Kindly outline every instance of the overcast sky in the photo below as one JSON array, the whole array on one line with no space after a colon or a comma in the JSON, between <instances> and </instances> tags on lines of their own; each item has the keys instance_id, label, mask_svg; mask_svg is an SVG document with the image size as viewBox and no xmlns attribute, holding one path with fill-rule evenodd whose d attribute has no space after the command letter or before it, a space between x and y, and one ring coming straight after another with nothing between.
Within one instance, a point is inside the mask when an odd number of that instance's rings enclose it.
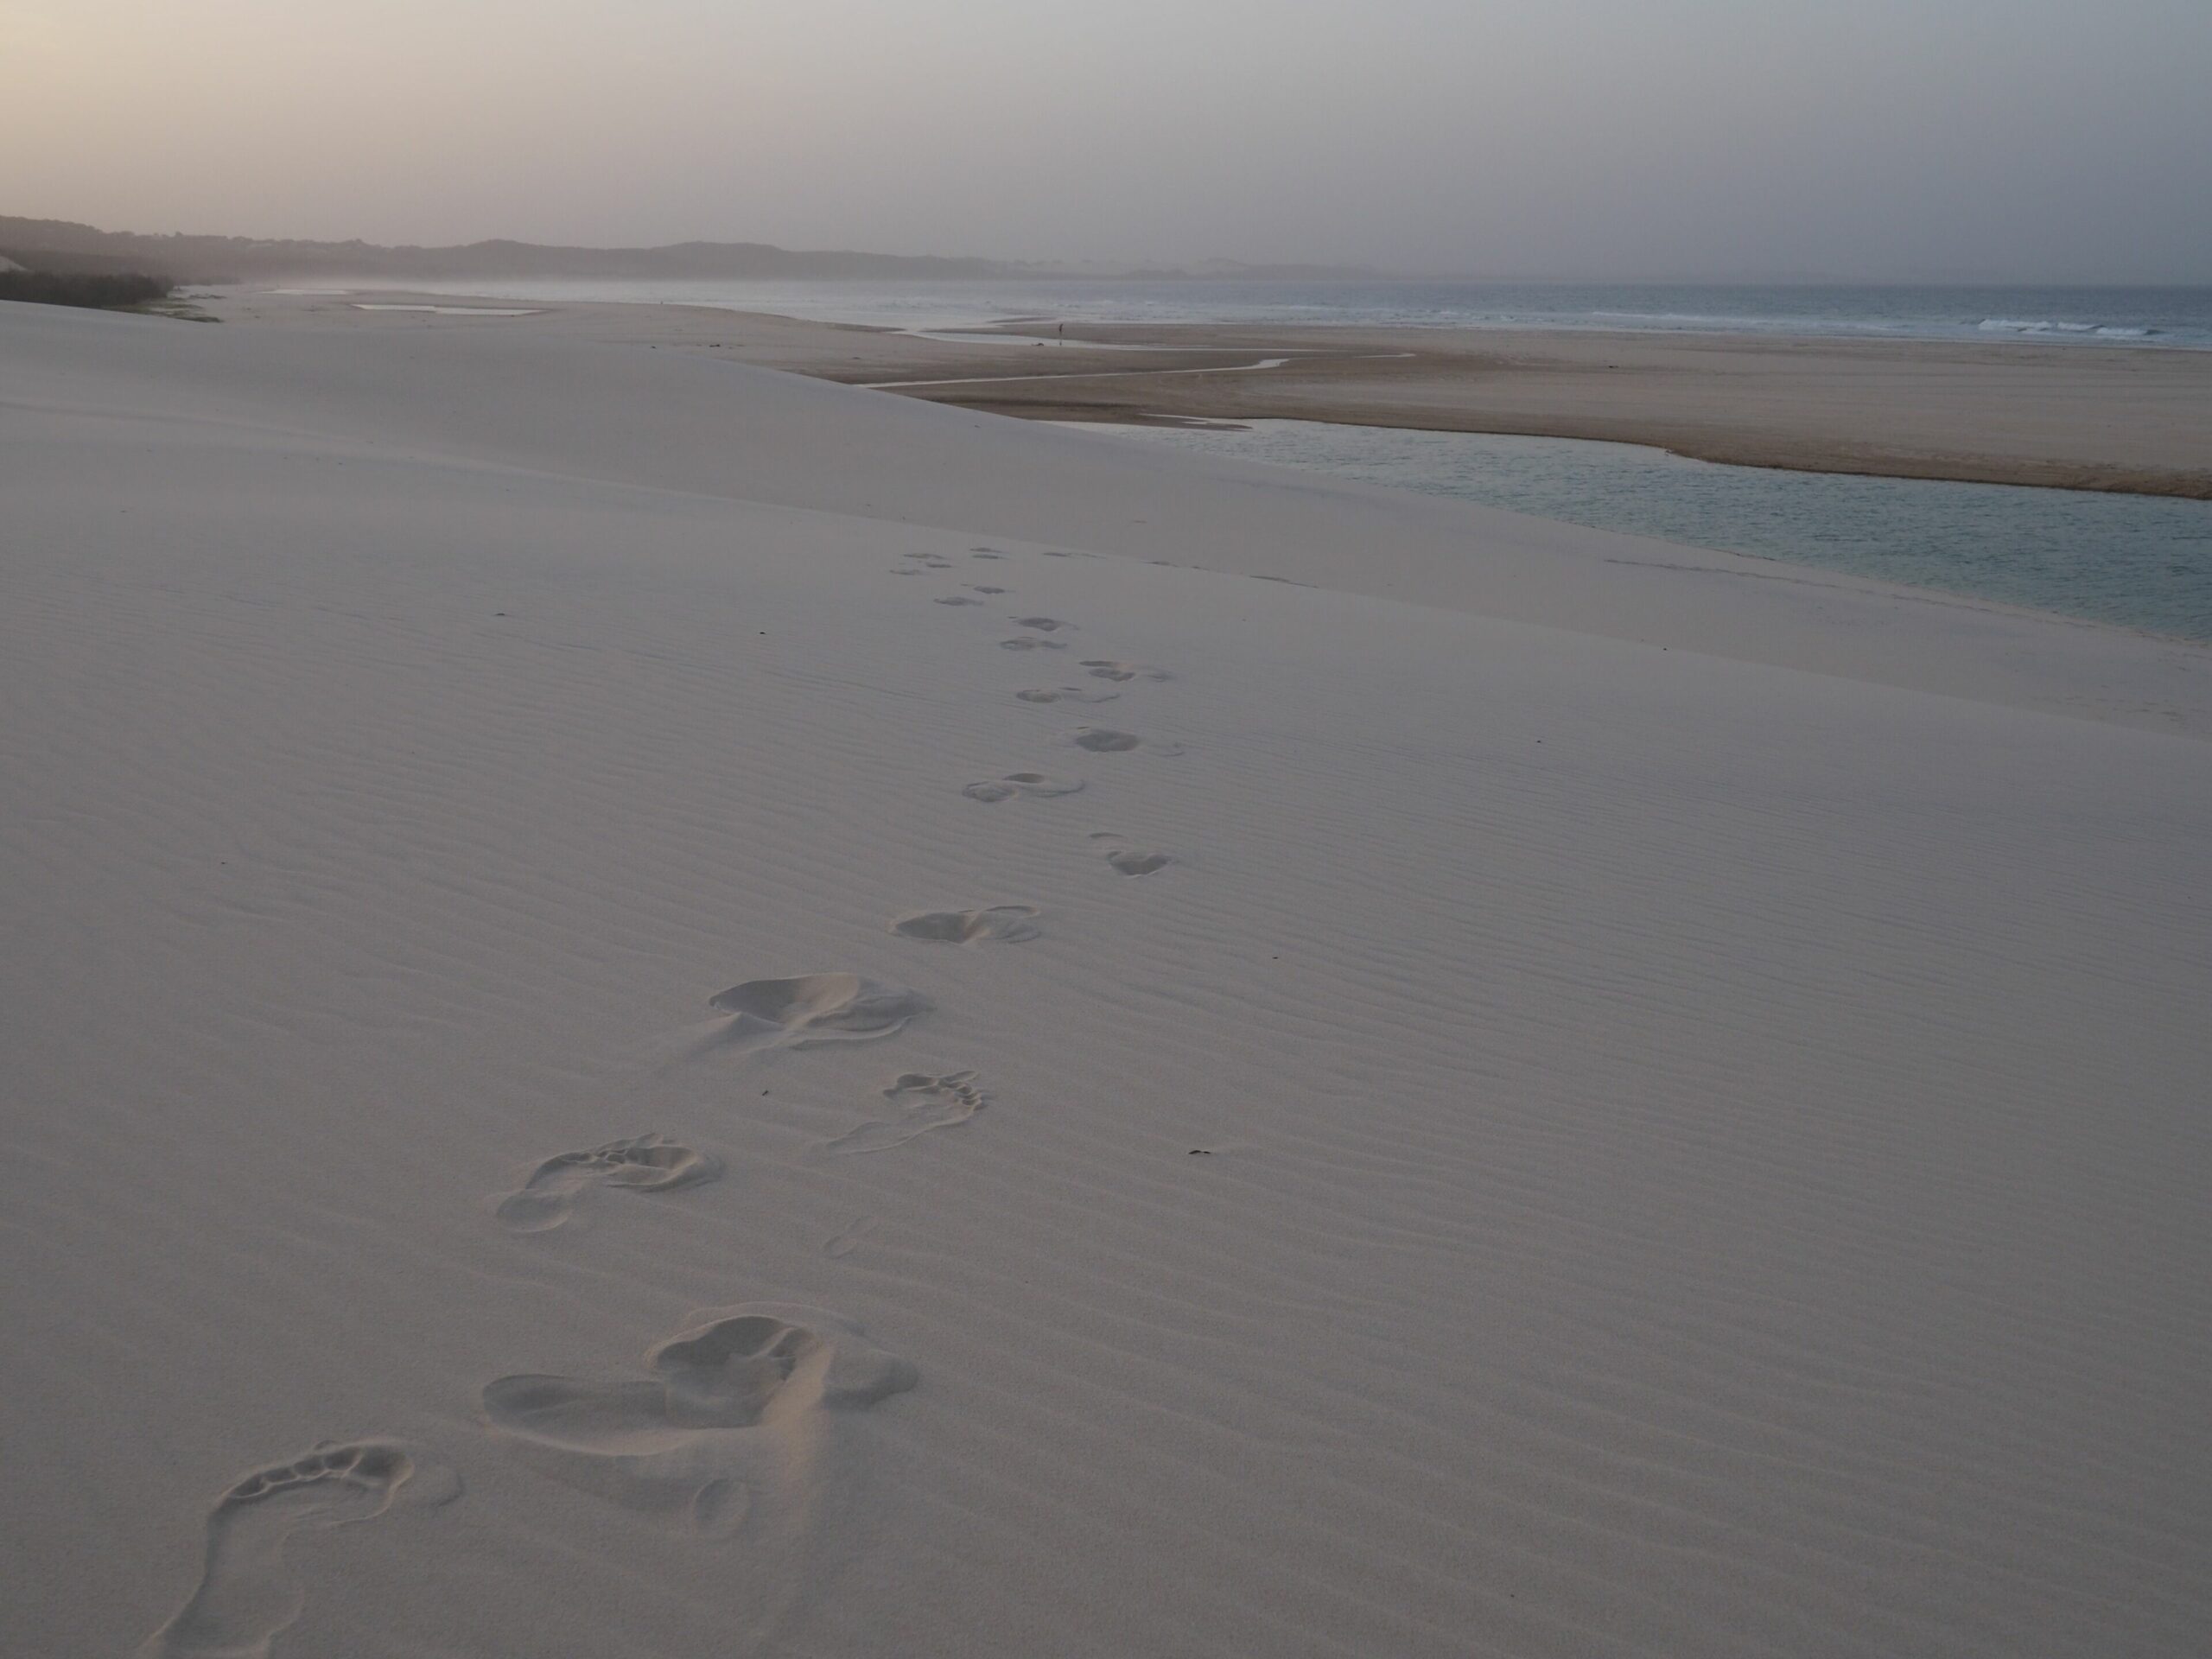
<instances>
[{"instance_id":1,"label":"overcast sky","mask_svg":"<svg viewBox=\"0 0 2212 1659\"><path fill-rule=\"evenodd\" d=\"M434 243L499 236L610 245L701 238L1068 260L1322 260L1432 274L2212 282L2212 0L0 0L0 210L120 227Z\"/></svg>"}]
</instances>

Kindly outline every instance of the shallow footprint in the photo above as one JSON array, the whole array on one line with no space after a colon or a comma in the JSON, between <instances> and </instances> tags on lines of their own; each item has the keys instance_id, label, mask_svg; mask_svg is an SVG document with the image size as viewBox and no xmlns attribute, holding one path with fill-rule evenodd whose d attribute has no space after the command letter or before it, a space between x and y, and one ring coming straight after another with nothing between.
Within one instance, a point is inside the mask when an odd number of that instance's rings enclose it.
<instances>
[{"instance_id":1,"label":"shallow footprint","mask_svg":"<svg viewBox=\"0 0 2212 1659\"><path fill-rule=\"evenodd\" d=\"M1007 589L1000 586L982 584L972 584L971 590L976 593L988 595L999 595L1007 593Z\"/></svg>"},{"instance_id":2,"label":"shallow footprint","mask_svg":"<svg viewBox=\"0 0 2212 1659\"><path fill-rule=\"evenodd\" d=\"M1035 616L1015 619L1018 626L1044 632L1051 632L1072 626L1061 620L1044 616Z\"/></svg>"},{"instance_id":3,"label":"shallow footprint","mask_svg":"<svg viewBox=\"0 0 2212 1659\"><path fill-rule=\"evenodd\" d=\"M879 1224L879 1218L873 1215L864 1215L856 1218L850 1226L823 1245L823 1253L835 1259L842 1259L852 1254L874 1232Z\"/></svg>"},{"instance_id":4,"label":"shallow footprint","mask_svg":"<svg viewBox=\"0 0 2212 1659\"><path fill-rule=\"evenodd\" d=\"M849 973L827 973L746 982L710 998L709 1007L734 1017L724 1040L748 1049L785 1046L799 1048L831 1041L869 1040L894 1034L931 1005L918 993L880 984Z\"/></svg>"},{"instance_id":5,"label":"shallow footprint","mask_svg":"<svg viewBox=\"0 0 2212 1659\"><path fill-rule=\"evenodd\" d=\"M1064 650L1067 648L1067 641L1040 639L1025 636L1006 639L1000 642L1001 648L1018 651L1045 649Z\"/></svg>"},{"instance_id":6,"label":"shallow footprint","mask_svg":"<svg viewBox=\"0 0 2212 1659\"><path fill-rule=\"evenodd\" d=\"M304 1593L285 1571L283 1556L286 1540L301 1529L327 1529L373 1519L402 1501L424 1506L443 1503L459 1494L459 1481L450 1470L394 1442L371 1440L342 1444L323 1443L300 1458L249 1473L220 1496L208 1517L202 1578L185 1606L138 1649L142 1659L263 1659L276 1636L293 1623L305 1605Z\"/></svg>"},{"instance_id":7,"label":"shallow footprint","mask_svg":"<svg viewBox=\"0 0 2212 1659\"><path fill-rule=\"evenodd\" d=\"M723 1172L720 1159L652 1134L549 1158L534 1169L519 1189L501 1201L496 1213L500 1222L514 1232L536 1232L561 1225L586 1192L597 1185L647 1192L668 1192L714 1180Z\"/></svg>"},{"instance_id":8,"label":"shallow footprint","mask_svg":"<svg viewBox=\"0 0 2212 1659\"><path fill-rule=\"evenodd\" d=\"M1008 774L1001 779L968 785L961 792L969 798L985 803L998 803L1018 796L1046 798L1077 792L1084 786L1082 780L1064 779L1032 771Z\"/></svg>"},{"instance_id":9,"label":"shallow footprint","mask_svg":"<svg viewBox=\"0 0 2212 1659\"><path fill-rule=\"evenodd\" d=\"M1123 837L1113 832L1093 832L1091 841L1109 843L1103 850L1103 855L1109 865L1125 876L1141 876L1152 874L1174 861L1164 853L1140 850L1130 848Z\"/></svg>"},{"instance_id":10,"label":"shallow footprint","mask_svg":"<svg viewBox=\"0 0 2212 1659\"><path fill-rule=\"evenodd\" d=\"M1178 755L1185 752L1181 743L1142 738L1133 733L1107 728L1081 728L1069 740L1077 747L1090 752L1103 753L1130 752L1141 747L1151 753L1166 755Z\"/></svg>"},{"instance_id":11,"label":"shallow footprint","mask_svg":"<svg viewBox=\"0 0 2212 1659\"><path fill-rule=\"evenodd\" d=\"M836 1154L872 1152L891 1148L928 1131L963 1122L984 1107L988 1097L974 1081L979 1073L970 1070L936 1077L918 1072L902 1075L882 1092L900 1110L895 1118L867 1123L823 1145L823 1152Z\"/></svg>"},{"instance_id":12,"label":"shallow footprint","mask_svg":"<svg viewBox=\"0 0 2212 1659\"><path fill-rule=\"evenodd\" d=\"M1094 753L1120 753L1134 750L1141 746L1142 740L1135 734L1110 728L1087 728L1079 729L1071 739L1077 746Z\"/></svg>"},{"instance_id":13,"label":"shallow footprint","mask_svg":"<svg viewBox=\"0 0 2212 1659\"><path fill-rule=\"evenodd\" d=\"M936 598L933 602L946 606L979 606L984 601L963 595L953 595Z\"/></svg>"},{"instance_id":14,"label":"shallow footprint","mask_svg":"<svg viewBox=\"0 0 2212 1659\"><path fill-rule=\"evenodd\" d=\"M1015 693L1017 699L1033 703L1046 704L1065 702L1094 704L1116 700L1121 693L1071 687L1046 687L1022 690Z\"/></svg>"},{"instance_id":15,"label":"shallow footprint","mask_svg":"<svg viewBox=\"0 0 2212 1659\"><path fill-rule=\"evenodd\" d=\"M996 942L1014 943L1037 938L1039 932L1033 919L1040 913L1035 906L1012 905L967 911L922 912L902 917L893 923L890 930L901 937L925 941L964 944Z\"/></svg>"},{"instance_id":16,"label":"shallow footprint","mask_svg":"<svg viewBox=\"0 0 2212 1659\"><path fill-rule=\"evenodd\" d=\"M644 1357L650 1380L607 1382L555 1376L517 1375L497 1378L481 1391L482 1410L492 1428L538 1453L562 1478L636 1510L662 1515L690 1530L727 1535L762 1517L765 1547L798 1541L789 1535L821 1510L825 1415L868 1407L916 1385L919 1376L912 1363L880 1350L852 1322L817 1308L766 1303L704 1311Z\"/></svg>"}]
</instances>

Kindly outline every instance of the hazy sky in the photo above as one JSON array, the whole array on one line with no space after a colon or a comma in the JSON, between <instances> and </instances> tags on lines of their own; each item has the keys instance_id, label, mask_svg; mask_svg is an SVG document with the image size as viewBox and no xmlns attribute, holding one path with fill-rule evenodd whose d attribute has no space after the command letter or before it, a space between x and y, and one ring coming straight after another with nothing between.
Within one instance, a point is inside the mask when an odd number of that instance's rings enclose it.
<instances>
[{"instance_id":1,"label":"hazy sky","mask_svg":"<svg viewBox=\"0 0 2212 1659\"><path fill-rule=\"evenodd\" d=\"M1033 258L1322 260L1432 272L2212 282L2212 0L0 0L0 210L130 228L433 242L496 236L602 245L706 238Z\"/></svg>"}]
</instances>

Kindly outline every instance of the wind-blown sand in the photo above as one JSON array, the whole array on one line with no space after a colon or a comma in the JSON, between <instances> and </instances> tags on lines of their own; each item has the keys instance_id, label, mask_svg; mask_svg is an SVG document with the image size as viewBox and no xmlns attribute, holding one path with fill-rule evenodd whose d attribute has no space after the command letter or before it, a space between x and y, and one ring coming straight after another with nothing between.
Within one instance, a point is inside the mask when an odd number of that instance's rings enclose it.
<instances>
[{"instance_id":1,"label":"wind-blown sand","mask_svg":"<svg viewBox=\"0 0 2212 1659\"><path fill-rule=\"evenodd\" d=\"M2212 1624L2212 655L2199 648L1473 508L1146 450L518 320L212 326L0 306L0 863L6 897L0 1649L13 1654L800 1655L2187 1654Z\"/></svg>"}]
</instances>

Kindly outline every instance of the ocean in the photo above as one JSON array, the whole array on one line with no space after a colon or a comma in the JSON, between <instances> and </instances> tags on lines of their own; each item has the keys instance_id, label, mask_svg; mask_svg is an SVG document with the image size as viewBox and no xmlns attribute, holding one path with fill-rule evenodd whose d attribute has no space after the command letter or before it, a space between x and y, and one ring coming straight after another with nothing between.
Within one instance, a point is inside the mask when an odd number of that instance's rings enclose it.
<instances>
[{"instance_id":1,"label":"ocean","mask_svg":"<svg viewBox=\"0 0 2212 1659\"><path fill-rule=\"evenodd\" d=\"M942 283L752 283L491 282L427 285L429 289L525 299L611 300L717 306L918 330L957 328L1014 317L1103 322L1272 322L1319 325L1609 330L1961 340L2032 340L2094 346L2212 349L2212 288L2121 288L1496 283L1492 283L1001 280Z\"/></svg>"}]
</instances>

